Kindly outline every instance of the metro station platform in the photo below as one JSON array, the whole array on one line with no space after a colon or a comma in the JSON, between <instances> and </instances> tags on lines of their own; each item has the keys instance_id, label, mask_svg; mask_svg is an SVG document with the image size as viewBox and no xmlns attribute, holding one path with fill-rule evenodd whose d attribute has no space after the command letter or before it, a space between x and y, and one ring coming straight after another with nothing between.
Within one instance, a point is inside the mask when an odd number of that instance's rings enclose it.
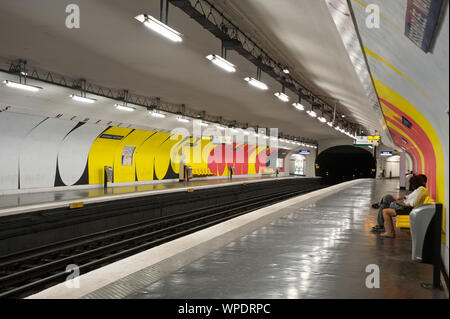
<instances>
[{"instance_id":1,"label":"metro station platform","mask_svg":"<svg viewBox=\"0 0 450 319\"><path fill-rule=\"evenodd\" d=\"M432 265L418 264L411 261L411 241L407 233L398 231L395 239L382 238L368 229L376 223L377 210L370 208L385 193L398 193L398 181L364 179L339 184L291 199L247 214L167 243L80 276L80 289L68 289L63 283L29 297L34 298L174 298L186 299L195 298L293 298L361 298L394 299L409 298L448 298L444 291L424 289L420 284L432 281ZM369 274L366 270L367 265L377 265L380 270L380 288L366 288L366 279Z\"/></svg>"},{"instance_id":2,"label":"metro station platform","mask_svg":"<svg viewBox=\"0 0 450 319\"><path fill-rule=\"evenodd\" d=\"M258 182L290 178L304 178L295 176L283 177L263 176L257 177L240 177L213 179L195 179L189 182L182 182L176 181L126 186L108 186L108 188L85 188L65 190L59 190L11 194L0 195L0 217L5 216L34 211L64 207L74 202L81 202L89 204L136 197L147 196L154 194L172 193L185 190L189 188L199 189L203 189Z\"/></svg>"}]
</instances>

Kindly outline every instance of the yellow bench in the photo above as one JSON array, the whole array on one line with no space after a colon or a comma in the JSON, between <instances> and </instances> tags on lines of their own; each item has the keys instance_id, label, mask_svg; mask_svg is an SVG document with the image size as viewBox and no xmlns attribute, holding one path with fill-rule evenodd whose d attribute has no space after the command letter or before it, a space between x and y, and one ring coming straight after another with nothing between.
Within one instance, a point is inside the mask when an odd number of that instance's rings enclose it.
<instances>
[{"instance_id":1,"label":"yellow bench","mask_svg":"<svg viewBox=\"0 0 450 319\"><path fill-rule=\"evenodd\" d=\"M397 228L408 229L410 228L409 215L409 214L407 215L397 215L396 218L396 226ZM431 197L427 196L427 197L423 203L424 204L426 204L435 203L435 202Z\"/></svg>"},{"instance_id":2,"label":"yellow bench","mask_svg":"<svg viewBox=\"0 0 450 319\"><path fill-rule=\"evenodd\" d=\"M276 173L276 172L273 168L269 168L265 167L263 169L262 167L261 174L262 175L271 175Z\"/></svg>"},{"instance_id":3,"label":"yellow bench","mask_svg":"<svg viewBox=\"0 0 450 319\"><path fill-rule=\"evenodd\" d=\"M203 177L212 176L215 174L212 174L209 170L209 169L204 168L201 168L197 169L193 169L193 177Z\"/></svg>"}]
</instances>

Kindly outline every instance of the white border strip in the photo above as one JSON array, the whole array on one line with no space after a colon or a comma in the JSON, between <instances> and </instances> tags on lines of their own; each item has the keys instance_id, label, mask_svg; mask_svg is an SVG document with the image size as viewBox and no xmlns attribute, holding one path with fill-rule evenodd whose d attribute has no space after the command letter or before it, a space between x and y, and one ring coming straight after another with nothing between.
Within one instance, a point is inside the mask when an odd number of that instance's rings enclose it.
<instances>
[{"instance_id":1,"label":"white border strip","mask_svg":"<svg viewBox=\"0 0 450 319\"><path fill-rule=\"evenodd\" d=\"M63 283L54 286L27 298L32 299L70 299L83 298L123 298L157 281L184 266L216 250L241 237L274 221L280 217L290 212L287 208L293 205L306 204L368 180L369 179L359 179L332 186L303 195L266 207L172 241L121 260L85 274L79 277L80 288L69 288Z\"/></svg>"}]
</instances>

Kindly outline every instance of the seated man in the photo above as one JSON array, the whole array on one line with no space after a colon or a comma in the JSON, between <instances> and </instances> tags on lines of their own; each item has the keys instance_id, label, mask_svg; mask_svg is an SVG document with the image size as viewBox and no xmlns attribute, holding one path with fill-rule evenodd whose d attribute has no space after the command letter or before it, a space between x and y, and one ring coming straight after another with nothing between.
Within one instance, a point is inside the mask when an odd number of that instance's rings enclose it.
<instances>
[{"instance_id":1,"label":"seated man","mask_svg":"<svg viewBox=\"0 0 450 319\"><path fill-rule=\"evenodd\" d=\"M377 208L379 209L377 217L377 225L373 227L371 227L371 230L377 232L383 232L384 230L384 223L383 210L390 207L391 203L395 202L396 201L400 201L406 199L407 196L403 195L399 196L385 195L376 206L372 205L373 208ZM416 183L417 178L416 180L413 175L409 182L409 186L408 191L412 192L420 186Z\"/></svg>"},{"instance_id":2,"label":"seated man","mask_svg":"<svg viewBox=\"0 0 450 319\"><path fill-rule=\"evenodd\" d=\"M426 184L427 180L425 175L414 176L411 180L411 184L415 184L418 187L402 201L396 201L391 203L389 208L385 208L382 212L384 221L385 221L386 231L380 235L381 237L394 238L395 236L395 232L393 224L392 217L394 217L399 213L409 213L413 208L422 204L428 195Z\"/></svg>"}]
</instances>

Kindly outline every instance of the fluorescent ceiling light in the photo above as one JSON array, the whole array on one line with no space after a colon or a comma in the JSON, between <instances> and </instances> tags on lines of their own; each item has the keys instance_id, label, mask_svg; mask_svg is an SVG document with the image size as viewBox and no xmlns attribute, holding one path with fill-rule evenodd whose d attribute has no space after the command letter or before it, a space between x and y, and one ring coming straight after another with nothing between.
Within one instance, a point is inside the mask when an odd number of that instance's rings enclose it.
<instances>
[{"instance_id":1,"label":"fluorescent ceiling light","mask_svg":"<svg viewBox=\"0 0 450 319\"><path fill-rule=\"evenodd\" d=\"M221 57L214 54L212 54L205 57L219 67L223 69L228 72L236 72L236 68L233 64Z\"/></svg>"},{"instance_id":2,"label":"fluorescent ceiling light","mask_svg":"<svg viewBox=\"0 0 450 319\"><path fill-rule=\"evenodd\" d=\"M251 85L259 89L263 90L267 90L268 88L268 86L264 83L251 77L247 77L243 79L248 82Z\"/></svg>"},{"instance_id":3,"label":"fluorescent ceiling light","mask_svg":"<svg viewBox=\"0 0 450 319\"><path fill-rule=\"evenodd\" d=\"M333 127L333 122L329 121L331 122L327 122L327 124L328 126Z\"/></svg>"},{"instance_id":4,"label":"fluorescent ceiling light","mask_svg":"<svg viewBox=\"0 0 450 319\"><path fill-rule=\"evenodd\" d=\"M283 73L287 74L291 73L290 72L288 68L284 68L283 71Z\"/></svg>"},{"instance_id":5,"label":"fluorescent ceiling light","mask_svg":"<svg viewBox=\"0 0 450 319\"><path fill-rule=\"evenodd\" d=\"M182 42L182 34L171 28L153 17L149 15L144 14L140 14L134 18L141 22L147 27L165 37L170 40L174 42Z\"/></svg>"},{"instance_id":6,"label":"fluorescent ceiling light","mask_svg":"<svg viewBox=\"0 0 450 319\"><path fill-rule=\"evenodd\" d=\"M225 130L226 128L223 126L217 125L217 127L216 125L217 129L221 130Z\"/></svg>"},{"instance_id":7,"label":"fluorescent ceiling light","mask_svg":"<svg viewBox=\"0 0 450 319\"><path fill-rule=\"evenodd\" d=\"M26 84L22 84L20 83L7 80L4 80L3 83L5 83L6 86L19 89L25 90L33 92L37 92L40 90L42 90L42 87L34 86Z\"/></svg>"},{"instance_id":8,"label":"fluorescent ceiling light","mask_svg":"<svg viewBox=\"0 0 450 319\"><path fill-rule=\"evenodd\" d=\"M71 94L70 97L74 100L78 102L88 103L91 104L95 102L96 102L96 100L91 98L84 97L73 94Z\"/></svg>"},{"instance_id":9,"label":"fluorescent ceiling light","mask_svg":"<svg viewBox=\"0 0 450 319\"><path fill-rule=\"evenodd\" d=\"M297 102L296 102L292 104L297 110L302 111L305 109L303 105L301 103Z\"/></svg>"},{"instance_id":10,"label":"fluorescent ceiling light","mask_svg":"<svg viewBox=\"0 0 450 319\"><path fill-rule=\"evenodd\" d=\"M117 104L115 104L115 106L118 110L131 112L136 110L135 109L134 107L133 107Z\"/></svg>"},{"instance_id":11,"label":"fluorescent ceiling light","mask_svg":"<svg viewBox=\"0 0 450 319\"><path fill-rule=\"evenodd\" d=\"M307 113L309 115L314 118L317 117L317 113L316 112L312 110L308 110Z\"/></svg>"},{"instance_id":12,"label":"fluorescent ceiling light","mask_svg":"<svg viewBox=\"0 0 450 319\"><path fill-rule=\"evenodd\" d=\"M199 125L203 127L207 127L210 125L208 123L204 122L200 122Z\"/></svg>"},{"instance_id":13,"label":"fluorescent ceiling light","mask_svg":"<svg viewBox=\"0 0 450 319\"><path fill-rule=\"evenodd\" d=\"M177 117L177 121L184 123L188 123L190 121L188 119L181 117Z\"/></svg>"},{"instance_id":14,"label":"fluorescent ceiling light","mask_svg":"<svg viewBox=\"0 0 450 319\"><path fill-rule=\"evenodd\" d=\"M151 111L149 112L152 117L159 118L165 118L166 116L166 115L155 111Z\"/></svg>"},{"instance_id":15,"label":"fluorescent ceiling light","mask_svg":"<svg viewBox=\"0 0 450 319\"><path fill-rule=\"evenodd\" d=\"M288 102L289 100L289 96L284 93L280 92L277 92L273 94L280 99L280 100L284 102Z\"/></svg>"},{"instance_id":16,"label":"fluorescent ceiling light","mask_svg":"<svg viewBox=\"0 0 450 319\"><path fill-rule=\"evenodd\" d=\"M327 122L326 118L322 116L317 118L319 119L318 120L323 123Z\"/></svg>"}]
</instances>

